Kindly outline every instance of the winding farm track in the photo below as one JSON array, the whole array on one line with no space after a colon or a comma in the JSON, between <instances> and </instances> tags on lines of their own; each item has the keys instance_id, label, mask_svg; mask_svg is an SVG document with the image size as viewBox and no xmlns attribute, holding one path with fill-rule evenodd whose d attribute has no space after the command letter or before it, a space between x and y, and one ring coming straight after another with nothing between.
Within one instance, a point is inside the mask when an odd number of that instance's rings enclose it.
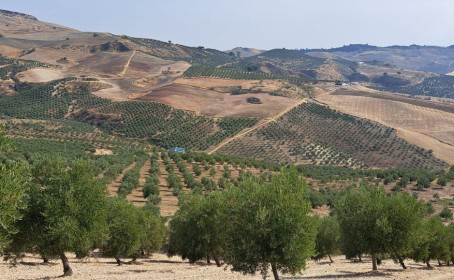
<instances>
[{"instance_id":1,"label":"winding farm track","mask_svg":"<svg viewBox=\"0 0 454 280\"><path fill-rule=\"evenodd\" d=\"M128 69L131 61L136 52L136 50L134 50L127 62L124 67L122 71L119 75L121 77L123 77Z\"/></svg>"},{"instance_id":2,"label":"winding farm track","mask_svg":"<svg viewBox=\"0 0 454 280\"><path fill-rule=\"evenodd\" d=\"M241 132L230 138L226 139L217 146L210 151L209 150L208 154L212 154L224 146L237 139L268 124L269 123L278 119L293 109L307 101L303 99L292 105L271 118L262 120L252 127L247 129Z\"/></svg>"}]
</instances>

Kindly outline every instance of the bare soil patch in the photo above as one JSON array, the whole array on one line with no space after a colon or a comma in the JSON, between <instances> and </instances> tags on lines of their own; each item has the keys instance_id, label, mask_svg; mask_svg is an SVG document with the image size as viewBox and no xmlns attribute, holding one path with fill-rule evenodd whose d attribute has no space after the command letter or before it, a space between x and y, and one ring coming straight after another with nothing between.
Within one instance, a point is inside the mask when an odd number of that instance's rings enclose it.
<instances>
[{"instance_id":1,"label":"bare soil patch","mask_svg":"<svg viewBox=\"0 0 454 280\"><path fill-rule=\"evenodd\" d=\"M50 81L60 79L71 76L70 74L63 71L59 69L43 68L34 68L19 73L15 76L20 80L24 82L39 83L49 82Z\"/></svg>"},{"instance_id":2,"label":"bare soil patch","mask_svg":"<svg viewBox=\"0 0 454 280\"><path fill-rule=\"evenodd\" d=\"M96 149L94 155L113 155L113 151L108 149Z\"/></svg>"},{"instance_id":3,"label":"bare soil patch","mask_svg":"<svg viewBox=\"0 0 454 280\"><path fill-rule=\"evenodd\" d=\"M173 84L155 90L150 93L135 99L141 101L153 101L163 103L179 109L194 111L203 115L211 117L238 116L264 118L270 117L276 114L298 102L298 100L284 97L272 96L265 94L256 94L250 93L239 95L234 95L219 93L214 91L185 85L179 84ZM263 104L249 104L246 100L251 97L259 97Z\"/></svg>"}]
</instances>

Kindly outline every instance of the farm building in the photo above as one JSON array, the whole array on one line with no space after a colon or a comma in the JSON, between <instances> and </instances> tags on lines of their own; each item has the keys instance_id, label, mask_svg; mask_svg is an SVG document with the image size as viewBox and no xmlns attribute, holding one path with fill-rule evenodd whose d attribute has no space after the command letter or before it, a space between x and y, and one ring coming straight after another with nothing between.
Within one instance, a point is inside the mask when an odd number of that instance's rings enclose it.
<instances>
[{"instance_id":1,"label":"farm building","mask_svg":"<svg viewBox=\"0 0 454 280\"><path fill-rule=\"evenodd\" d=\"M176 147L172 147L173 148L169 148L167 151L168 153L171 152L177 152L184 153L185 151L185 149L184 148Z\"/></svg>"}]
</instances>

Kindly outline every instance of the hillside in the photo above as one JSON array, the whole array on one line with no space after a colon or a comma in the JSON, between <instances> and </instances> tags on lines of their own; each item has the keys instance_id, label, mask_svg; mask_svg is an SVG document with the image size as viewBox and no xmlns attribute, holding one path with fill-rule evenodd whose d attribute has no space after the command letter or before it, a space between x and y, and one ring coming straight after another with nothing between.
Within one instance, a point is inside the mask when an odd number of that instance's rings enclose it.
<instances>
[{"instance_id":1,"label":"hillside","mask_svg":"<svg viewBox=\"0 0 454 280\"><path fill-rule=\"evenodd\" d=\"M230 54L232 53L238 57L244 58L257 55L265 51L261 50L257 50L259 49L240 47L236 47L236 48L229 50L225 51L225 52Z\"/></svg>"},{"instance_id":2,"label":"hillside","mask_svg":"<svg viewBox=\"0 0 454 280\"><path fill-rule=\"evenodd\" d=\"M327 52L343 58L354 61L380 61L388 63L398 68L421 71L434 72L441 74L446 74L454 71L454 46L445 47L412 45L410 46L400 46L378 47L369 45L353 44L351 45L329 49L306 49L301 51L310 55L314 52Z\"/></svg>"},{"instance_id":3,"label":"hillside","mask_svg":"<svg viewBox=\"0 0 454 280\"><path fill-rule=\"evenodd\" d=\"M448 98L452 96L450 77L424 72L398 69L378 62L360 63L345 59L332 52L312 56L297 50L277 49L261 52L249 57L238 57L230 52L224 52L199 46L191 47L171 42L102 33L84 32L41 22L34 17L16 13L2 12L0 16L6 31L0 39L0 70L1 82L0 114L4 118L50 120L69 120L90 124L112 135L149 141L162 147L181 146L192 149L209 151L241 132L266 123L266 127L224 146L223 152L258 158L264 158L283 163L309 163L380 167L398 166L420 168L444 165L421 151L410 152L409 159L396 160L400 155L389 151L385 153L374 145L356 146L334 141L332 137L334 127L340 131L343 127L329 126L326 131L318 133L312 132L316 127L325 126L323 118L314 118L310 109L302 120L287 112L296 104L329 91L329 84L336 80L361 82L363 85L384 90ZM367 119L375 121L374 116L360 115L367 118L349 122L356 124L350 128L353 135L358 134L359 141L365 141L377 133L372 131L364 134L365 127L375 127ZM253 137L270 142L266 148L250 148L246 154L229 148L235 143ZM297 131L306 131L300 143L281 143L267 134L280 125L284 135L292 135ZM385 134L392 138L376 144L397 143L396 149L411 150L412 146L393 132ZM353 52L376 48L357 45L335 51ZM438 150L417 141L412 143L434 150L436 155L446 160ZM310 123L309 127L297 127L291 122ZM386 126L376 131L392 131ZM414 126L424 125L425 118ZM331 109L320 107L331 115ZM267 123L278 116L277 122ZM336 123L337 114L330 122ZM279 142L282 147L276 150ZM310 102L312 108L317 105Z\"/></svg>"}]
</instances>

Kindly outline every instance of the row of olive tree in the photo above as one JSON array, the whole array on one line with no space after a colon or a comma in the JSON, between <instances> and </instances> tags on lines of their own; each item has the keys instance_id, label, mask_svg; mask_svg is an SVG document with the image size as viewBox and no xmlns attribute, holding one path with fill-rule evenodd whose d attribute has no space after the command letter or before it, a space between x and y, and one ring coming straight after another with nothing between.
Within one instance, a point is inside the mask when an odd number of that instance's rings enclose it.
<instances>
[{"instance_id":1,"label":"row of olive tree","mask_svg":"<svg viewBox=\"0 0 454 280\"><path fill-rule=\"evenodd\" d=\"M321 219L319 223L316 245L317 259L327 256L331 259L331 254L337 254L341 252L349 258L361 258L361 254L369 254L372 259L372 269L377 271L377 265L382 258L391 258L406 270L405 259L410 258L416 261L423 261L430 268L430 260L437 260L441 266L442 261L448 264L454 261L454 229L453 225L445 226L440 217L434 216L428 219L424 218L428 209L423 201L419 201L407 192L387 194L384 189L374 186L363 186L359 190L350 192L343 196L337 204L334 211L335 215Z\"/></svg>"},{"instance_id":2,"label":"row of olive tree","mask_svg":"<svg viewBox=\"0 0 454 280\"><path fill-rule=\"evenodd\" d=\"M164 221L159 215L156 207L150 204L142 208L138 208L121 198L107 198L106 186L94 176L91 166L88 162L80 160L73 162L70 169L66 161L56 158L45 158L33 164L29 169L30 176L24 175L22 180L15 179L15 173L0 171L0 193L14 186L19 190L14 198L22 198L17 202L1 195L2 203L5 197L9 202L4 204L16 208L12 215L1 213L1 222L8 216L12 217L7 225L13 226L0 232L1 248L3 253L19 256L24 252L39 253L45 261L51 258L61 258L65 277L73 274L65 252L74 252L78 258L87 256L89 252L97 248L106 256L115 257L120 265L119 256L135 258L142 255L147 255L162 248L166 234L166 229ZM3 180L14 183L7 188L3 188Z\"/></svg>"},{"instance_id":3,"label":"row of olive tree","mask_svg":"<svg viewBox=\"0 0 454 280\"><path fill-rule=\"evenodd\" d=\"M305 182L294 169L274 176L268 184L257 177L249 177L240 182L238 186L227 188L223 191L217 191L202 195L182 196L179 210L170 222L168 251L169 255L180 255L192 262L212 256L219 267L219 256L236 271L240 271L244 273L254 273L259 270L265 277L270 267L275 279L279 279L278 271L294 274L305 268L306 262L314 254L316 231L316 218L308 215L311 207L307 197L307 188Z\"/></svg>"}]
</instances>

